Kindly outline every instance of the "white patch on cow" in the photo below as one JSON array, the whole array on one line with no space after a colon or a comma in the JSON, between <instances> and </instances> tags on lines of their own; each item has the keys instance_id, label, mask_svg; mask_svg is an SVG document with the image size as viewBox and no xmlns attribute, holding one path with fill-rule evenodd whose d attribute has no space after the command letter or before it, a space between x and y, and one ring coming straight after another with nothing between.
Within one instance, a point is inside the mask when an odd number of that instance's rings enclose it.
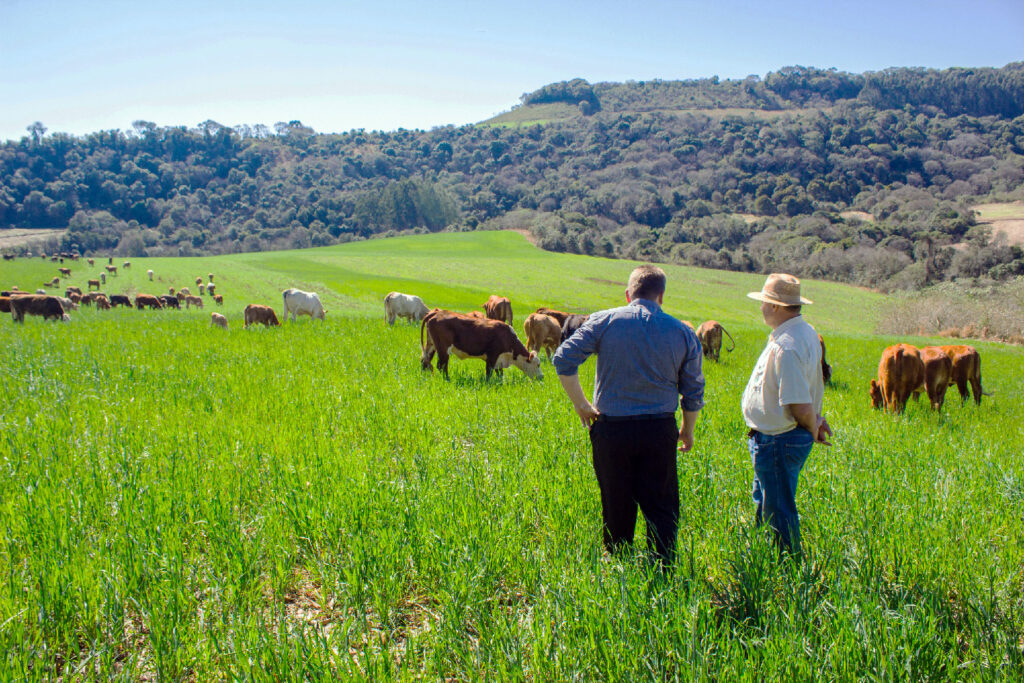
<instances>
[{"instance_id":1,"label":"white patch on cow","mask_svg":"<svg viewBox=\"0 0 1024 683\"><path fill-rule=\"evenodd\" d=\"M540 357L535 352L531 352L529 357L519 356L512 359L512 363L528 376L535 379L543 379Z\"/></svg>"},{"instance_id":2,"label":"white patch on cow","mask_svg":"<svg viewBox=\"0 0 1024 683\"><path fill-rule=\"evenodd\" d=\"M506 352L499 355L496 361L495 368L503 370L509 368L513 361L513 356L512 352Z\"/></svg>"},{"instance_id":3,"label":"white patch on cow","mask_svg":"<svg viewBox=\"0 0 1024 683\"><path fill-rule=\"evenodd\" d=\"M450 345L448 351L449 355L455 356L457 358L461 360L470 359L485 359L485 355L471 355L457 348L453 345Z\"/></svg>"}]
</instances>

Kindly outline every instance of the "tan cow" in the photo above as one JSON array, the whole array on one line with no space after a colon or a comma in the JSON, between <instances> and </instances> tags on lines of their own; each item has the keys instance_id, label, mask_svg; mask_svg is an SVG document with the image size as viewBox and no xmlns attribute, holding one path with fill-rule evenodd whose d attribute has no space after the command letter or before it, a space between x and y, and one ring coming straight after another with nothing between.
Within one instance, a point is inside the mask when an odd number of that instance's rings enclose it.
<instances>
[{"instance_id":1,"label":"tan cow","mask_svg":"<svg viewBox=\"0 0 1024 683\"><path fill-rule=\"evenodd\" d=\"M186 309L190 308L191 306L195 306L200 309L204 308L203 307L203 302L202 298L195 296L187 295L185 298L186 305Z\"/></svg>"},{"instance_id":2,"label":"tan cow","mask_svg":"<svg viewBox=\"0 0 1024 683\"><path fill-rule=\"evenodd\" d=\"M531 313L524 322L524 329L527 339L526 348L530 351L539 353L542 347L545 351L549 361L553 352L560 345L561 327L555 317L549 315L537 313Z\"/></svg>"},{"instance_id":3,"label":"tan cow","mask_svg":"<svg viewBox=\"0 0 1024 683\"><path fill-rule=\"evenodd\" d=\"M489 319L502 321L510 325L513 325L513 315L510 300L506 297L500 297L496 295L491 295L483 306L487 318Z\"/></svg>"},{"instance_id":4,"label":"tan cow","mask_svg":"<svg viewBox=\"0 0 1024 683\"><path fill-rule=\"evenodd\" d=\"M254 304L248 304L244 310L245 327L247 328L252 324L262 324L268 327L273 326L279 326L280 324L273 308L266 306Z\"/></svg>"},{"instance_id":5,"label":"tan cow","mask_svg":"<svg viewBox=\"0 0 1024 683\"><path fill-rule=\"evenodd\" d=\"M924 381L924 366L918 348L908 344L898 344L886 348L883 352L878 368L878 378L870 381L870 395L872 404L876 409L884 406L886 410L899 414L904 411L907 400Z\"/></svg>"},{"instance_id":6,"label":"tan cow","mask_svg":"<svg viewBox=\"0 0 1024 683\"><path fill-rule=\"evenodd\" d=\"M213 296L213 298L217 305L222 306L223 304L223 296L219 294Z\"/></svg>"},{"instance_id":7,"label":"tan cow","mask_svg":"<svg viewBox=\"0 0 1024 683\"><path fill-rule=\"evenodd\" d=\"M211 323L212 325L220 327L224 329L228 329L228 323L227 318L223 315L219 313L213 312L211 315Z\"/></svg>"},{"instance_id":8,"label":"tan cow","mask_svg":"<svg viewBox=\"0 0 1024 683\"><path fill-rule=\"evenodd\" d=\"M733 347L726 349L728 353L734 350L735 344L731 336L719 322L713 320L709 320L701 324L696 331L705 357L709 357L718 362L723 340L723 334L729 337Z\"/></svg>"},{"instance_id":9,"label":"tan cow","mask_svg":"<svg viewBox=\"0 0 1024 683\"><path fill-rule=\"evenodd\" d=\"M956 385L963 403L972 393L976 404L980 405L982 395L990 395L983 390L981 379L981 365L980 354L973 346L963 345L949 345L939 347L949 356L952 362L952 375L951 382ZM968 383L970 387L970 393L968 389Z\"/></svg>"}]
</instances>

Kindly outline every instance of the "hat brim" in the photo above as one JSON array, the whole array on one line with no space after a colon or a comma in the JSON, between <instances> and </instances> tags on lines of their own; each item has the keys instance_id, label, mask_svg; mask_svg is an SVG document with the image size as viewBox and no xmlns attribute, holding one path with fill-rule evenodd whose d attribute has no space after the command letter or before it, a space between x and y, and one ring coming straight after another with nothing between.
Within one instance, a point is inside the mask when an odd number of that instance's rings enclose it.
<instances>
[{"instance_id":1,"label":"hat brim","mask_svg":"<svg viewBox=\"0 0 1024 683\"><path fill-rule=\"evenodd\" d=\"M749 292L746 297L756 300L782 306L810 305L814 302L801 296L798 303L788 302L773 298L761 292Z\"/></svg>"}]
</instances>

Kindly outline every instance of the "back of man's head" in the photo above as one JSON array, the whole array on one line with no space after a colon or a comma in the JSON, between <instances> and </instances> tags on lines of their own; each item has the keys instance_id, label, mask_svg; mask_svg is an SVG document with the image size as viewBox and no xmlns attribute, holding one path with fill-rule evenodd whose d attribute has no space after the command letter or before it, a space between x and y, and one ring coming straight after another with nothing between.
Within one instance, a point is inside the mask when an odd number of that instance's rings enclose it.
<instances>
[{"instance_id":1,"label":"back of man's head","mask_svg":"<svg viewBox=\"0 0 1024 683\"><path fill-rule=\"evenodd\" d=\"M666 273L660 268L653 265L646 264L638 267L631 272L627 286L627 290L630 300L641 298L651 300L655 300L664 293L666 286Z\"/></svg>"}]
</instances>

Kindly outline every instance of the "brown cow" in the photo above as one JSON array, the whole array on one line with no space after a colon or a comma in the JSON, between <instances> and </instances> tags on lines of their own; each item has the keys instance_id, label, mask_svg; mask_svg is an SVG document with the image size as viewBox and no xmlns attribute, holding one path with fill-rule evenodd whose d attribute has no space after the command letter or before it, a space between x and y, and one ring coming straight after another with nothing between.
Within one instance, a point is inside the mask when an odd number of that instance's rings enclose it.
<instances>
[{"instance_id":1,"label":"brown cow","mask_svg":"<svg viewBox=\"0 0 1024 683\"><path fill-rule=\"evenodd\" d=\"M223 304L223 295L218 294L213 297L217 305L222 306Z\"/></svg>"},{"instance_id":2,"label":"brown cow","mask_svg":"<svg viewBox=\"0 0 1024 683\"><path fill-rule=\"evenodd\" d=\"M549 361L552 353L558 346L560 342L561 326L554 316L532 312L527 318L524 324L524 329L527 339L526 348L530 351L539 353L542 347L545 351Z\"/></svg>"},{"instance_id":3,"label":"brown cow","mask_svg":"<svg viewBox=\"0 0 1024 683\"><path fill-rule=\"evenodd\" d=\"M244 310L244 319L246 328L253 324L262 324L268 327L273 326L279 326L280 324L273 308L266 306L254 304L248 304Z\"/></svg>"},{"instance_id":4,"label":"brown cow","mask_svg":"<svg viewBox=\"0 0 1024 683\"><path fill-rule=\"evenodd\" d=\"M681 320L682 323L688 327L693 331L696 332L696 329L692 322L688 320Z\"/></svg>"},{"instance_id":5,"label":"brown cow","mask_svg":"<svg viewBox=\"0 0 1024 683\"><path fill-rule=\"evenodd\" d=\"M486 319L486 317L481 311L473 310L465 314L469 317L479 319ZM440 310L439 308L434 310Z\"/></svg>"},{"instance_id":6,"label":"brown cow","mask_svg":"<svg viewBox=\"0 0 1024 683\"><path fill-rule=\"evenodd\" d=\"M13 321L19 323L23 323L26 314L31 315L41 316L46 320L68 320L60 301L57 297L42 295L29 295L11 298L10 302Z\"/></svg>"},{"instance_id":7,"label":"brown cow","mask_svg":"<svg viewBox=\"0 0 1024 683\"><path fill-rule=\"evenodd\" d=\"M424 318L421 328L421 343L423 347L421 363L424 370L432 370L433 358L436 352L438 368L447 380L450 353L461 359L470 358L480 358L485 360L487 380L495 370L500 377L504 368L513 364L530 377L542 379L540 360L535 352L528 351L516 335L512 327L500 321L476 319L450 311L434 310Z\"/></svg>"},{"instance_id":8,"label":"brown cow","mask_svg":"<svg viewBox=\"0 0 1024 683\"><path fill-rule=\"evenodd\" d=\"M174 296L176 295L176 291L174 287L169 287L168 293L170 296Z\"/></svg>"},{"instance_id":9,"label":"brown cow","mask_svg":"<svg viewBox=\"0 0 1024 683\"><path fill-rule=\"evenodd\" d=\"M70 292L67 298L71 301L76 304L80 304L82 300L82 295L78 293L74 292Z\"/></svg>"},{"instance_id":10,"label":"brown cow","mask_svg":"<svg viewBox=\"0 0 1024 683\"><path fill-rule=\"evenodd\" d=\"M90 266L94 266L94 259L92 258L88 258L87 261L88 265Z\"/></svg>"},{"instance_id":11,"label":"brown cow","mask_svg":"<svg viewBox=\"0 0 1024 683\"><path fill-rule=\"evenodd\" d=\"M735 347L735 343L730 335L721 324L713 320L708 320L703 323L697 328L696 333L700 342L705 357L709 357L718 362L723 340L723 334L729 337L732 347L727 349L727 353L733 351Z\"/></svg>"},{"instance_id":12,"label":"brown cow","mask_svg":"<svg viewBox=\"0 0 1024 683\"><path fill-rule=\"evenodd\" d=\"M201 284L202 283L202 279L201 277L197 277L195 281L195 283L197 286Z\"/></svg>"},{"instance_id":13,"label":"brown cow","mask_svg":"<svg viewBox=\"0 0 1024 683\"><path fill-rule=\"evenodd\" d=\"M130 261L124 261L123 263L123 267L124 269L128 269L132 266L131 265Z\"/></svg>"},{"instance_id":14,"label":"brown cow","mask_svg":"<svg viewBox=\"0 0 1024 683\"><path fill-rule=\"evenodd\" d=\"M200 309L204 308L203 307L203 301L200 297L194 296L186 296L185 299L186 305L186 309L190 308L191 306L195 306Z\"/></svg>"},{"instance_id":15,"label":"brown cow","mask_svg":"<svg viewBox=\"0 0 1024 683\"><path fill-rule=\"evenodd\" d=\"M818 336L821 347L821 362L823 383L827 385L831 383L832 371L832 366L826 361L826 347L822 336L819 334Z\"/></svg>"},{"instance_id":16,"label":"brown cow","mask_svg":"<svg viewBox=\"0 0 1024 683\"><path fill-rule=\"evenodd\" d=\"M178 299L179 303L181 303L185 302L187 296L184 292L180 291L178 291L176 295L177 300Z\"/></svg>"},{"instance_id":17,"label":"brown cow","mask_svg":"<svg viewBox=\"0 0 1024 683\"><path fill-rule=\"evenodd\" d=\"M211 324L217 326L221 327L226 330L228 327L228 322L225 316L219 313L213 312L211 315Z\"/></svg>"},{"instance_id":18,"label":"brown cow","mask_svg":"<svg viewBox=\"0 0 1024 683\"><path fill-rule=\"evenodd\" d=\"M884 405L887 410L898 414L904 411L907 400L918 386L924 382L924 365L917 347L907 344L898 344L886 348L883 352L878 368L878 379L870 382L870 394L873 407L878 408Z\"/></svg>"},{"instance_id":19,"label":"brown cow","mask_svg":"<svg viewBox=\"0 0 1024 683\"><path fill-rule=\"evenodd\" d=\"M190 296L191 292L189 288L188 287L184 287L178 291L186 296Z\"/></svg>"},{"instance_id":20,"label":"brown cow","mask_svg":"<svg viewBox=\"0 0 1024 683\"><path fill-rule=\"evenodd\" d=\"M71 269L69 268L59 268L59 271L62 277L70 277L71 275Z\"/></svg>"},{"instance_id":21,"label":"brown cow","mask_svg":"<svg viewBox=\"0 0 1024 683\"><path fill-rule=\"evenodd\" d=\"M135 305L138 310L142 310L146 307L153 309L163 309L163 305L157 297L152 295L139 293L141 294L136 295L135 301Z\"/></svg>"},{"instance_id":22,"label":"brown cow","mask_svg":"<svg viewBox=\"0 0 1024 683\"><path fill-rule=\"evenodd\" d=\"M117 266L108 265L104 267L106 271L113 276L117 276Z\"/></svg>"},{"instance_id":23,"label":"brown cow","mask_svg":"<svg viewBox=\"0 0 1024 683\"><path fill-rule=\"evenodd\" d=\"M98 310L111 310L111 304L107 297L101 293L95 293L93 299L95 303Z\"/></svg>"},{"instance_id":24,"label":"brown cow","mask_svg":"<svg viewBox=\"0 0 1024 683\"><path fill-rule=\"evenodd\" d=\"M208 280L209 282L213 282L214 278L214 274L212 273L208 273Z\"/></svg>"},{"instance_id":25,"label":"brown cow","mask_svg":"<svg viewBox=\"0 0 1024 683\"><path fill-rule=\"evenodd\" d=\"M968 395L972 393L976 404L980 405L982 395L990 395L983 390L981 380L981 365L980 354L973 346L961 345L939 346L952 360L952 372L951 383L955 383L961 396L962 403L966 401ZM968 382L970 386L970 393L968 389Z\"/></svg>"},{"instance_id":26,"label":"brown cow","mask_svg":"<svg viewBox=\"0 0 1024 683\"><path fill-rule=\"evenodd\" d=\"M0 312L7 313L11 312L11 306L10 302L12 297L6 296L0 296Z\"/></svg>"},{"instance_id":27,"label":"brown cow","mask_svg":"<svg viewBox=\"0 0 1024 683\"><path fill-rule=\"evenodd\" d=\"M544 307L539 307L535 312L539 314L547 315L555 319L558 323L560 327L571 314L566 312L556 310Z\"/></svg>"},{"instance_id":28,"label":"brown cow","mask_svg":"<svg viewBox=\"0 0 1024 683\"><path fill-rule=\"evenodd\" d=\"M941 409L946 391L950 383L952 372L952 361L940 347L923 347L919 351L924 367L924 376L922 384L915 391L914 398L917 399L922 391L927 393L932 409L937 411Z\"/></svg>"},{"instance_id":29,"label":"brown cow","mask_svg":"<svg viewBox=\"0 0 1024 683\"><path fill-rule=\"evenodd\" d=\"M499 320L511 325L513 324L513 317L511 304L508 298L491 295L483 306L487 319Z\"/></svg>"},{"instance_id":30,"label":"brown cow","mask_svg":"<svg viewBox=\"0 0 1024 683\"><path fill-rule=\"evenodd\" d=\"M198 287L198 291L200 296L204 295L205 293L205 285L199 282Z\"/></svg>"},{"instance_id":31,"label":"brown cow","mask_svg":"<svg viewBox=\"0 0 1024 683\"><path fill-rule=\"evenodd\" d=\"M78 294L79 296L83 295L81 289L76 286L68 286L65 291L65 296L69 296L73 293Z\"/></svg>"},{"instance_id":32,"label":"brown cow","mask_svg":"<svg viewBox=\"0 0 1024 683\"><path fill-rule=\"evenodd\" d=\"M178 299L173 296L165 294L158 297L166 310L172 308L176 309L180 309L180 305Z\"/></svg>"},{"instance_id":33,"label":"brown cow","mask_svg":"<svg viewBox=\"0 0 1024 683\"><path fill-rule=\"evenodd\" d=\"M55 287L59 285L60 280L58 276L55 276L53 279L43 285L45 287Z\"/></svg>"}]
</instances>

